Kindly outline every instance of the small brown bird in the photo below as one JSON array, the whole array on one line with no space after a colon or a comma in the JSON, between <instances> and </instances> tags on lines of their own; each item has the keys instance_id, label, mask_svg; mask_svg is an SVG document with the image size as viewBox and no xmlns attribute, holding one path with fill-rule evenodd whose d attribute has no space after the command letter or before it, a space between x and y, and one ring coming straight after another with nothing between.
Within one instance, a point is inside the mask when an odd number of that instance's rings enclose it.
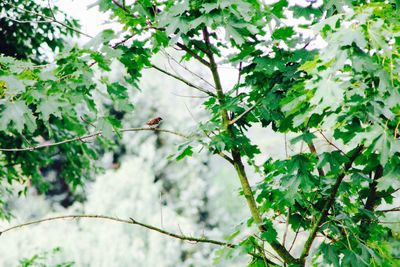
<instances>
[{"instance_id":1,"label":"small brown bird","mask_svg":"<svg viewBox=\"0 0 400 267\"><path fill-rule=\"evenodd\" d=\"M158 127L163 119L161 117L158 117L154 118L148 121L146 124L147 125L152 128L154 128Z\"/></svg>"}]
</instances>

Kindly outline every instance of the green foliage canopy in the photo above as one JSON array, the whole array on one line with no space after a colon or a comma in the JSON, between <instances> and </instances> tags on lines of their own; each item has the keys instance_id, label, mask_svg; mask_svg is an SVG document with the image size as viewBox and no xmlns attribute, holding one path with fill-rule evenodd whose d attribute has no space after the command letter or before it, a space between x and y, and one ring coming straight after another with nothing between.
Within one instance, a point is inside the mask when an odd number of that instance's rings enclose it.
<instances>
[{"instance_id":1,"label":"green foliage canopy","mask_svg":"<svg viewBox=\"0 0 400 267\"><path fill-rule=\"evenodd\" d=\"M3 148L2 161L9 165L1 169L0 177L7 178L9 183L29 179L36 184L44 182L38 169L61 155L69 164L63 175L71 185L79 186L87 176L96 156L96 146L104 146L121 127L111 114L103 114L95 104L94 96L98 91L93 74L93 67L104 73L109 72L111 61L119 61L126 69L127 76L119 83L110 83L105 77L97 81L105 85L108 96L118 110L131 112L132 106L127 99L127 87L137 87L143 68L159 68L151 64L152 56L164 48L176 48L183 51L182 60L196 60L211 72L214 91L204 90L179 77L175 77L208 95L203 107L209 111L210 119L199 125L198 131L190 135L190 142L180 146L178 160L195 155L193 146L204 146L212 153L223 157L233 166L242 185L242 192L251 213L247 226L254 228L254 234L241 241L234 249L241 249L252 256L250 266L284 265L301 266L305 264L343 266L396 266L394 248L399 237L381 220L385 213L376 209L382 203L392 203L400 186L399 177L400 73L400 18L398 1L326 1L322 4L310 2L305 6L293 5L284 0L269 4L256 1L155 1L145 0L127 4L123 1L101 0L97 3L101 11L111 12L112 18L124 26L126 34L122 37L110 30L103 31L84 47L74 47L59 54L55 64L43 67L8 57L0 57L1 104L0 137ZM278 133L296 135L290 142L300 145L300 150L280 160L263 153L248 134L248 129L256 124L271 128ZM75 141L36 150L42 142L57 142L89 133L79 117L83 117L104 133L95 146ZM300 255L294 255L285 240L286 233L278 233L275 226L283 216L289 231L308 233ZM239 68L240 75L234 88L223 88L218 67L222 62ZM258 183L251 188L246 171L250 167L259 177ZM309 49L317 35L326 41L325 48ZM304 19L293 27L287 22L290 17ZM306 37L303 30L313 31L313 37ZM316 139L322 139L326 145L316 146ZM15 151L15 147L32 148L25 151ZM268 254L271 247L279 259ZM255 160L256 156L264 161L261 165ZM54 152L54 157L43 157Z\"/></svg>"}]
</instances>

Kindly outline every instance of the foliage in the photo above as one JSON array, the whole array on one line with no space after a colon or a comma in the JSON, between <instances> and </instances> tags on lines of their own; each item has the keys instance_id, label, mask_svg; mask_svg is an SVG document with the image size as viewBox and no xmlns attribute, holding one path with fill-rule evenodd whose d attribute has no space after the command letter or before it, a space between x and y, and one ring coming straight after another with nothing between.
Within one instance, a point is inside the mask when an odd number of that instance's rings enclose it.
<instances>
[{"instance_id":1,"label":"foliage","mask_svg":"<svg viewBox=\"0 0 400 267\"><path fill-rule=\"evenodd\" d=\"M221 156L233 165L241 184L243 194L251 214L247 224L255 232L236 246L252 257L250 267L281 263L266 253L270 246L280 259L289 266L331 264L335 266L393 266L399 263L393 257L393 233L387 225L380 222L385 213L376 209L382 203L392 203L399 186L400 143L399 138L400 112L399 67L400 23L399 2L327 1L320 5L311 1L305 6L297 6L283 0L270 4L254 1L166 1L160 2L145 0L127 4L123 1L100 0L97 4L103 12L111 12L113 18L125 27L126 35L122 38L110 30L106 30L81 48L75 47L58 54L56 64L43 68L7 57L1 57L1 143L7 148L26 146L34 151L3 152L4 161L18 166L2 169L1 177L8 177L9 182L25 177L35 183L43 183L38 168L52 160L33 148L42 142L56 142L87 133L82 117L104 133L98 145L107 145L121 125L109 114L103 114L93 98L97 94L106 94L117 110L132 111L132 106L127 99L127 88L137 87L143 69L148 66L160 70L151 63L151 57L166 48L177 48L183 51L182 60L197 60L211 72L213 90L191 86L208 95L203 107L210 113L210 119L200 124L198 130L190 135L191 143L180 146L177 160L194 155L196 146L205 147L212 153ZM74 187L89 179L97 148L81 142L69 142L62 145L42 148L48 153L60 154L68 165L63 175ZM272 158L256 145L247 129L257 125L272 128L276 133L296 135L291 143L300 145L300 149L283 159ZM278 233L276 225L283 218L290 232L307 231L308 235L300 255L294 255ZM223 88L218 68L222 64L238 67L240 74L234 88ZM122 64L126 70L124 80L114 83L107 78L111 62ZM94 82L93 70L95 66L102 75L98 82L107 88L107 94ZM257 185L250 188L248 176L249 169L259 176ZM324 38L326 47L309 49L317 37ZM287 23L290 16L306 19L292 27ZM305 37L303 30L314 31L312 38ZM315 249L310 250L317 237L320 242ZM316 140L320 140L326 144L317 147ZM192 84L182 78L175 76L179 80ZM165 74L174 77L171 73L161 70Z\"/></svg>"},{"instance_id":2,"label":"foliage","mask_svg":"<svg viewBox=\"0 0 400 267\"><path fill-rule=\"evenodd\" d=\"M25 258L21 260L20 261L20 267L46 267L50 265L45 264L47 261L61 251L61 250L58 246L51 251L49 252L45 252L38 254L34 255L30 258ZM70 267L74 266L74 262L62 262L64 263L59 263L52 265L51 266L54 267Z\"/></svg>"},{"instance_id":3,"label":"foliage","mask_svg":"<svg viewBox=\"0 0 400 267\"><path fill-rule=\"evenodd\" d=\"M3 0L0 4L0 12L2 15L0 18L0 35L4 37L0 45L0 52L8 56L14 57L18 59L30 59L36 62L43 62L46 58L45 49L55 50L59 51L64 48L63 36L75 36L76 32L72 30L80 25L76 20L69 18L56 7L48 6L48 1ZM57 23L54 19L54 13L57 13ZM50 23L42 23L45 21L50 21Z\"/></svg>"}]
</instances>

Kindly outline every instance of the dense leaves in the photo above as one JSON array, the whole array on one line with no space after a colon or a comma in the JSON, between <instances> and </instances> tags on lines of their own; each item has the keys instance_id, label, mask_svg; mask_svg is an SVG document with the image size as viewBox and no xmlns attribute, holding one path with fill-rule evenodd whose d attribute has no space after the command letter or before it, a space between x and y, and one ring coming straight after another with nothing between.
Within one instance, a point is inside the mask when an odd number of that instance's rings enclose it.
<instances>
[{"instance_id":1,"label":"dense leaves","mask_svg":"<svg viewBox=\"0 0 400 267\"><path fill-rule=\"evenodd\" d=\"M0 2L0 36L2 36L2 41L0 44L0 53L20 59L31 59L37 62L41 62L45 61L47 56L44 52L48 49L53 51L62 49L65 45L63 41L63 36L73 36L78 34L73 29L79 26L78 21L69 18L56 7L49 6L47 1L43 0L37 1L13 0L5 0ZM54 16L57 13L57 23Z\"/></svg>"},{"instance_id":2,"label":"dense leaves","mask_svg":"<svg viewBox=\"0 0 400 267\"><path fill-rule=\"evenodd\" d=\"M56 63L44 67L6 57L0 59L1 102L0 143L6 147L31 147L33 151L3 152L4 162L20 166L2 169L1 177L8 177L9 182L23 176L35 183L43 183L39 170L53 159L33 149L36 145L51 141L55 142L86 134L92 123L106 137L94 145L78 142L46 148L47 152L63 158L65 179L75 187L89 177L96 154L96 146L106 146L121 124L112 116L101 112L94 96L106 94L116 111L133 111L127 90L137 87L143 69L152 67L208 95L204 107L210 115L178 150L177 160L196 155L192 145L197 144L222 157L232 164L242 185L242 191L252 215L247 224L254 231L235 247L252 256L249 266L265 266L269 264L312 265L355 266L395 266L399 262L393 258L396 236L387 224L380 223L386 214L376 209L382 204L391 204L399 188L399 168L400 82L398 74L400 70L400 21L398 2L326 1L322 4L310 1L301 7L283 0L270 4L254 1L137 1L129 5L123 1L99 0L97 5L124 26L123 39L112 31L104 31L83 47L73 47L57 55ZM152 57L167 47L183 51L181 60L196 60L210 72L213 91L205 90L180 77L152 65ZM270 128L278 134L292 136L291 144L295 148L283 158L273 158L256 145L249 131L251 127ZM299 231L305 231L307 236L300 255L293 256L284 240L290 231L295 237ZM239 74L234 88L224 88L218 70L220 64L238 68ZM113 63L125 67L126 75L120 81L111 81L106 77ZM257 185L251 189L247 172L257 177ZM270 245L280 260L269 256L266 244ZM285 223L284 233L277 230L279 223ZM300 19L290 24L290 18ZM95 71L102 77L96 80Z\"/></svg>"}]
</instances>

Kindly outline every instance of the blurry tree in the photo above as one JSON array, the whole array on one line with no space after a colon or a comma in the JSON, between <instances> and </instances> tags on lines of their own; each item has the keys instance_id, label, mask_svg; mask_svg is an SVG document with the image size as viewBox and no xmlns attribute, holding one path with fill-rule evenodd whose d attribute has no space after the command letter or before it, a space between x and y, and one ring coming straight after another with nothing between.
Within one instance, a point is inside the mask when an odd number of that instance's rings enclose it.
<instances>
[{"instance_id":1,"label":"blurry tree","mask_svg":"<svg viewBox=\"0 0 400 267\"><path fill-rule=\"evenodd\" d=\"M108 147L116 135L121 136L128 132L152 131L178 136L184 140L173 157L179 161L204 149L230 163L241 184L241 193L251 215L246 223L225 242L176 234L137 221L133 218L123 220L110 218L128 224L134 224L180 239L222 246L226 256L249 257L249 266L303 266L307 265L362 266L395 266L399 264L394 250L398 236L383 220L386 211L378 208L383 203L392 203L399 188L400 143L399 138L400 112L399 69L400 21L398 1L328 1L323 3L308 1L300 7L283 0L270 4L257 1L135 1L99 0L96 5L125 27L123 37L110 30L103 31L82 48L74 47L59 54L53 66L43 67L8 57L0 57L2 89L0 132L7 139L18 138L25 141L5 143L2 149L4 161L13 164L13 168L2 169L1 177L22 182L27 178L38 185L44 181L35 170L52 159L43 158L43 151L64 157L63 177L74 186L79 186L88 177L99 146ZM198 123L197 130L185 134L164 128L123 128L119 119L96 103L97 94L107 98L117 112L133 112L128 89L137 87L144 68L152 68L189 86L205 96L204 109L209 112L209 119ZM287 154L285 159L271 158L268 152L263 154L247 130L256 125L271 127L276 133L297 135L290 143L300 143L300 149ZM190 75L183 77L155 64L152 57L167 48L180 50L183 56L175 61L197 60L212 76L202 87L189 77L200 76L189 69ZM219 69L222 65L239 68L233 88L223 88ZM113 64L125 66L125 77L114 81L109 75ZM299 254L291 251L300 230L307 233L305 244L301 243ZM315 37L326 41L325 48L312 49ZM250 186L249 173L258 177L256 185ZM96 84L93 72L96 67L102 73ZM95 137L98 141L92 145L85 142ZM299 18L298 23L289 23L291 18ZM326 145L315 146L318 139ZM306 30L315 32L307 38ZM289 234L294 237L287 243Z\"/></svg>"},{"instance_id":2,"label":"blurry tree","mask_svg":"<svg viewBox=\"0 0 400 267\"><path fill-rule=\"evenodd\" d=\"M65 38L78 36L80 32L76 30L79 26L78 22L74 19L70 18L56 7L52 7L48 1L5 0L0 2L0 35L3 39L0 43L0 54L18 59L28 59L37 64L48 64L52 53L58 53L65 47ZM35 163L29 167L31 170L22 171L33 176L46 176L49 183L33 183L33 186L37 187L40 192L46 192L48 196L57 195L63 196L59 201L65 206L69 206L76 197L69 188L68 184L59 175L63 167L66 166L66 160L59 156L52 154L44 153L41 158L43 159L42 164L39 157L36 159L38 164ZM20 155L13 155L19 158L9 158L3 161L3 165L4 173L8 173L10 182L14 175L18 175L13 167L26 159ZM21 144L27 141L23 136L16 136L11 139L3 135L0 144ZM7 217L11 214L5 209L0 209L0 217ZM45 160L51 159L52 163L44 164ZM40 135L47 135L46 131L42 131ZM6 192L2 189L0 194ZM7 204L0 201L3 205Z\"/></svg>"},{"instance_id":3,"label":"blurry tree","mask_svg":"<svg viewBox=\"0 0 400 267\"><path fill-rule=\"evenodd\" d=\"M48 1L6 0L0 1L0 36L2 36L2 41L0 44L0 53L18 59L29 59L37 63L44 63L47 57L45 53L46 49L53 51L59 51L63 49L65 43L63 38L69 36L74 36L78 33L73 29L80 27L76 20L69 18L56 7L48 6ZM57 13L57 19L53 16Z\"/></svg>"}]
</instances>

